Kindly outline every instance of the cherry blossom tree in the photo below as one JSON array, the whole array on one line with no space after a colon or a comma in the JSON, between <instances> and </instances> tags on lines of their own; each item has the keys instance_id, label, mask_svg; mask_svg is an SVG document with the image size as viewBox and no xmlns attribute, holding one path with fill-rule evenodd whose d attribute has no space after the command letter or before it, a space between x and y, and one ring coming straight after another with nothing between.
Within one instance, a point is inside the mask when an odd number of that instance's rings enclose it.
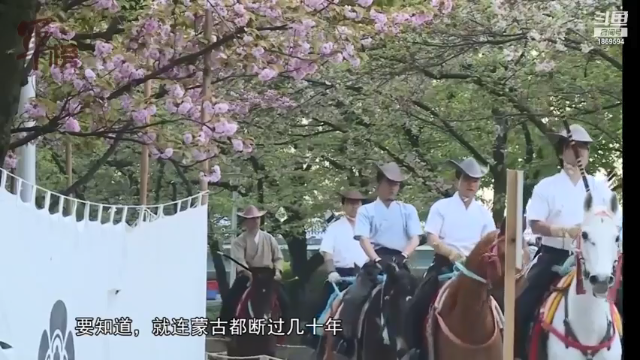
<instances>
[{"instance_id":1,"label":"cherry blossom tree","mask_svg":"<svg viewBox=\"0 0 640 360\"><path fill-rule=\"evenodd\" d=\"M0 138L0 155L6 167L16 166L15 149L32 141L43 141L54 145L68 138L104 138L106 150L100 161L105 162L120 143L131 142L149 146L152 158L169 160L183 167L190 167L212 159L211 167L200 176L210 182L219 182L223 176L220 165L233 158L247 156L254 150L255 140L244 137L239 125L252 113L271 109L278 115L301 105L290 99L301 80L313 77L320 67L360 66L363 59L362 51L385 37L419 31L437 16L449 12L452 6L450 1L434 1L432 6L406 6L396 9L379 9L369 0L345 3L331 0L277 1L195 0L165 1L70 0L66 1L41 1L38 5L38 17L52 20L35 27L34 36L45 40L48 47L76 45L79 57L47 66L45 58L37 62L38 95L15 120L4 117L1 126L13 136ZM27 120L38 122L35 126L24 126ZM11 108L15 110L17 99L13 95ZM38 42L42 56L46 44ZM203 81L212 89L203 91ZM149 87L145 96L143 84Z\"/></svg>"}]
</instances>

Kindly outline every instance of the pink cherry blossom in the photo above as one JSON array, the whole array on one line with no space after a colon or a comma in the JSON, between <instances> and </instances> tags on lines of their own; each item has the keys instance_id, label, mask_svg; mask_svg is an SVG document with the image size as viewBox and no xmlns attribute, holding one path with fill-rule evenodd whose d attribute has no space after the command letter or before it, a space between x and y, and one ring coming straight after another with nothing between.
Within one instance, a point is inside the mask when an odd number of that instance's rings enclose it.
<instances>
[{"instance_id":1,"label":"pink cherry blossom","mask_svg":"<svg viewBox=\"0 0 640 360\"><path fill-rule=\"evenodd\" d=\"M225 145L235 152L248 154L256 150L253 142L237 138L240 124L248 123L256 110L274 109L276 115L299 106L291 97L291 88L302 83L294 82L313 76L336 65L358 67L365 58L360 52L386 36L394 36L402 31L413 32L433 21L433 14L404 5L401 12L375 7L372 0L360 0L346 5L333 0L304 0L285 4L275 1L231 1L155 0L145 3L126 26L119 25L117 34L106 35L106 25L121 9L117 0L93 0L76 9L90 10L97 20L72 18L83 11L65 11L70 19L63 24L54 21L44 26L41 33L60 43L94 30L99 32L86 43L94 46L89 50L81 49L78 58L37 71L39 93L51 94L51 99L39 97L27 105L21 117L57 124L52 135L55 140L56 133L99 132L111 137L127 127L125 137L148 145L153 158L174 159L185 165L215 158ZM211 42L223 42L208 55L212 86L207 93L202 90L205 70L204 56L192 57L204 46L204 9L211 9L214 17ZM432 0L438 15L451 11L453 4L451 0ZM210 183L221 181L221 168L217 165L203 175ZM44 1L42 14L56 14L61 11L58 3ZM229 30L247 26L246 32L238 38L228 40ZM145 95L143 81L144 76L150 76L152 96ZM279 86L271 88L269 82L277 78ZM104 139L109 145L114 139Z\"/></svg>"},{"instance_id":2,"label":"pink cherry blossom","mask_svg":"<svg viewBox=\"0 0 640 360\"><path fill-rule=\"evenodd\" d=\"M63 124L62 130L66 132L80 132L81 130L79 123L75 118L67 118L64 125Z\"/></svg>"},{"instance_id":3,"label":"pink cherry blossom","mask_svg":"<svg viewBox=\"0 0 640 360\"><path fill-rule=\"evenodd\" d=\"M10 150L4 160L3 167L6 169L11 170L16 168L17 167L18 159L16 155L11 151Z\"/></svg>"},{"instance_id":4,"label":"pink cherry blossom","mask_svg":"<svg viewBox=\"0 0 640 360\"><path fill-rule=\"evenodd\" d=\"M216 165L211 168L211 172L208 174L200 173L200 177L210 183L216 183L220 181L221 179L221 171L219 166L217 165Z\"/></svg>"},{"instance_id":5,"label":"pink cherry blossom","mask_svg":"<svg viewBox=\"0 0 640 360\"><path fill-rule=\"evenodd\" d=\"M268 68L266 69L264 69L260 72L259 79L263 81L268 81L276 77L278 74L275 70Z\"/></svg>"},{"instance_id":6,"label":"pink cherry blossom","mask_svg":"<svg viewBox=\"0 0 640 360\"><path fill-rule=\"evenodd\" d=\"M233 147L233 149L238 152L243 151L244 147L244 144L242 140L238 139L233 139L231 140Z\"/></svg>"}]
</instances>

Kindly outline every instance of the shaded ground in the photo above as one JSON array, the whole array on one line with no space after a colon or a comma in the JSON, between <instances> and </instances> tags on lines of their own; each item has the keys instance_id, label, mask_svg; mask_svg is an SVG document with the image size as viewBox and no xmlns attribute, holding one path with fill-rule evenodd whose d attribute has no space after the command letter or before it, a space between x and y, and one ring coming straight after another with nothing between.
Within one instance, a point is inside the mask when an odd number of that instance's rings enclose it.
<instances>
[{"instance_id":1,"label":"shaded ground","mask_svg":"<svg viewBox=\"0 0 640 360\"><path fill-rule=\"evenodd\" d=\"M281 359L290 360L309 360L313 359L313 352L311 349L303 347L288 347L278 347L277 357ZM217 353L226 351L226 343L224 340L217 338L207 338L206 345L206 351L208 355L208 359L226 359L222 356L217 356L211 354L213 353Z\"/></svg>"}]
</instances>

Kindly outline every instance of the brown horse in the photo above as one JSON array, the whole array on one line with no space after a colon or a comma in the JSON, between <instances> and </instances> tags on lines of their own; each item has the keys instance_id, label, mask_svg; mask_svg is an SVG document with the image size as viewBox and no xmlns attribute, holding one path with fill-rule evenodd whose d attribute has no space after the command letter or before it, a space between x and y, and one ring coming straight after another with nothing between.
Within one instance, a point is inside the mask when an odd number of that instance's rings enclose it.
<instances>
[{"instance_id":1,"label":"brown horse","mask_svg":"<svg viewBox=\"0 0 640 360\"><path fill-rule=\"evenodd\" d=\"M504 272L505 256L505 242L504 229L501 228L496 241L498 256L502 270L500 278L492 287L491 293L493 297L498 303L501 309L504 309L503 302L504 304L504 284L505 280L504 278L505 270ZM522 290L526 283L526 273L531 263L532 259L529 252L526 248L522 250L522 269L516 269L516 297Z\"/></svg>"},{"instance_id":2,"label":"brown horse","mask_svg":"<svg viewBox=\"0 0 640 360\"><path fill-rule=\"evenodd\" d=\"M251 283L238 305L235 318L237 322L235 332L232 325L230 340L227 344L227 355L241 357L255 357L259 359L261 355L275 357L276 353L277 338L270 330L274 332L287 332L287 324L283 323L280 331L281 313L277 299L277 287L280 283L275 280L275 269L270 268L248 268L252 275ZM259 330L249 328L256 324Z\"/></svg>"},{"instance_id":3,"label":"brown horse","mask_svg":"<svg viewBox=\"0 0 640 360\"><path fill-rule=\"evenodd\" d=\"M477 360L496 360L502 358L502 339L501 334L502 316L497 305L489 294L493 284L497 285L502 277L502 267L499 257L499 243L497 237L499 232L495 231L484 236L471 252L464 263L457 265L458 275L445 284L439 293L427 322L427 341L429 349L430 360L458 360L467 358Z\"/></svg>"}]
</instances>

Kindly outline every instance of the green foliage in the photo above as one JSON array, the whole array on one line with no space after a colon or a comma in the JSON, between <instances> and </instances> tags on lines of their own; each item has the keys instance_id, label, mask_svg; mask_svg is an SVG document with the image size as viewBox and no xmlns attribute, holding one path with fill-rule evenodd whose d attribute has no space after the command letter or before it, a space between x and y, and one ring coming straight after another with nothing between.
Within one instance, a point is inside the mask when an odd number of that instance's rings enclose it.
<instances>
[{"instance_id":1,"label":"green foliage","mask_svg":"<svg viewBox=\"0 0 640 360\"><path fill-rule=\"evenodd\" d=\"M284 262L283 266L282 279L284 281L288 281L294 279L295 277L292 271L291 270L290 263L288 262Z\"/></svg>"}]
</instances>

